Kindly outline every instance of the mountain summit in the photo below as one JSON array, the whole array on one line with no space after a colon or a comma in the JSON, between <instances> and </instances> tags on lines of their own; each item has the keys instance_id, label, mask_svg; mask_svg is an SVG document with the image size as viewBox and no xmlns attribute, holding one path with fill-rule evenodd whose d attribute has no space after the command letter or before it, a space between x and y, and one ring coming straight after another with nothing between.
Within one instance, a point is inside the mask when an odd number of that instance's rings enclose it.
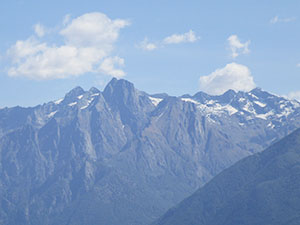
<instances>
[{"instance_id":1,"label":"mountain summit","mask_svg":"<svg viewBox=\"0 0 300 225\"><path fill-rule=\"evenodd\" d=\"M292 101L258 90L247 92L239 92L229 91L219 96L211 96L204 93L198 93L193 96L172 97L165 94L151 95L136 89L133 84L125 80L113 79L102 92L95 88L86 91L79 87L72 90L62 99L29 108L19 107L0 109L0 220L2 224L46 225L75 224L143 225L152 222L168 209L181 201L220 172L245 157L262 150L300 126L300 104L296 101Z\"/></svg>"}]
</instances>

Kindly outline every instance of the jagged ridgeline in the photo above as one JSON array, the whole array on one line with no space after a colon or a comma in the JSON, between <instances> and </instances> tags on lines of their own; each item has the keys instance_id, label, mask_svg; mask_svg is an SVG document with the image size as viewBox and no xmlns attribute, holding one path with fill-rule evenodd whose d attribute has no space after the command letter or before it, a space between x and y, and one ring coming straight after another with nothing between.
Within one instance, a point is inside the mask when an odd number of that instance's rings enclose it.
<instances>
[{"instance_id":1,"label":"jagged ridgeline","mask_svg":"<svg viewBox=\"0 0 300 225\"><path fill-rule=\"evenodd\" d=\"M226 224L235 225L264 225L268 224L277 225L300 225L300 128L294 132L285 138L264 151L248 157L240 161L228 169L224 170L207 184L177 206L168 211L165 215L152 225L222 225Z\"/></svg>"},{"instance_id":2,"label":"jagged ridgeline","mask_svg":"<svg viewBox=\"0 0 300 225\"><path fill-rule=\"evenodd\" d=\"M150 95L134 88L133 84L125 80L113 79L102 92L93 87L88 92L78 87L69 92L63 99L30 108L15 107L0 109L0 224L49 225L74 224L113 225L140 225L149 224L173 206L181 201L220 172L242 158L262 150L278 139L300 126L300 104L296 101L291 101L268 93L257 88L249 92L239 92L229 91L219 96L211 96L201 92L191 96L174 97L164 94Z\"/></svg>"}]
</instances>

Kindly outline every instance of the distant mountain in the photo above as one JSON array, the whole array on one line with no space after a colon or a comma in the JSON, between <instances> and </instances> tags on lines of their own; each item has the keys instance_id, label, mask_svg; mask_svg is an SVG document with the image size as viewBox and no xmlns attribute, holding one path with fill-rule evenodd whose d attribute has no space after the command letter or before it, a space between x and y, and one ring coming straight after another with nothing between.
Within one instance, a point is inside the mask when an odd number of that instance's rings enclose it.
<instances>
[{"instance_id":1,"label":"distant mountain","mask_svg":"<svg viewBox=\"0 0 300 225\"><path fill-rule=\"evenodd\" d=\"M203 187L198 190L191 196L169 211L156 222L152 225L222 225L226 224L235 225L296 225L300 224L300 128L287 137L262 152L243 159L231 167L223 171Z\"/></svg>"},{"instance_id":2,"label":"distant mountain","mask_svg":"<svg viewBox=\"0 0 300 225\"><path fill-rule=\"evenodd\" d=\"M74 88L62 99L29 108L16 107L0 109L0 224L53 225L70 224L141 225L149 223L160 216L168 209L178 203L223 170L242 158L262 150L300 126L300 104L268 93L260 89L255 89L249 92L235 92L231 90L219 96L211 96L201 92L191 96L172 97L165 94L151 95L136 89L133 84L125 80L112 79L103 92L95 88L86 91L79 87Z\"/></svg>"}]
</instances>

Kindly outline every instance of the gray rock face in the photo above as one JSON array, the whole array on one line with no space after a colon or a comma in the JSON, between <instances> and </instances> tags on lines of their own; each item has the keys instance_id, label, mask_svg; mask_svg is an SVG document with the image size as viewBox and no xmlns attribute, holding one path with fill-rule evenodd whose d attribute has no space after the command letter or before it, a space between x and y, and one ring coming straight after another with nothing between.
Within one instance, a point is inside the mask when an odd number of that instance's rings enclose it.
<instances>
[{"instance_id":1,"label":"gray rock face","mask_svg":"<svg viewBox=\"0 0 300 225\"><path fill-rule=\"evenodd\" d=\"M285 224L294 225L300 224L300 217L299 215L300 207L300 129L299 129L262 152L243 159L222 172L188 198L181 202L178 206L174 207L152 225L222 225L226 224L235 225L264 225L268 224L277 225L281 225Z\"/></svg>"},{"instance_id":2,"label":"gray rock face","mask_svg":"<svg viewBox=\"0 0 300 225\"><path fill-rule=\"evenodd\" d=\"M200 187L221 171L244 157L260 151L275 141L297 128L300 124L300 104L296 101L291 101L270 94L259 89L255 89L248 93L229 91L220 96L211 96L200 92L193 96L172 97L165 94L149 95L134 88L133 84L125 80L113 79L102 92L93 87L87 92L78 87L69 92L64 99L30 108L15 107L0 110L0 224L60 225L62 224L141 225L149 223Z\"/></svg>"}]
</instances>

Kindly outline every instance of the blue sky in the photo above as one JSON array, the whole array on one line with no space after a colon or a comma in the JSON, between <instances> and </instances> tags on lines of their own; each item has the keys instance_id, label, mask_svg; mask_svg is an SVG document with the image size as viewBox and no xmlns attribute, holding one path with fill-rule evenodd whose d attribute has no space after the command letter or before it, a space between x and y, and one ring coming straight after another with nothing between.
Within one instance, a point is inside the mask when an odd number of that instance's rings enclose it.
<instances>
[{"instance_id":1,"label":"blue sky","mask_svg":"<svg viewBox=\"0 0 300 225\"><path fill-rule=\"evenodd\" d=\"M300 98L300 20L299 16L300 4L298 0L284 1L280 0L258 1L250 0L240 1L236 0L220 1L141 1L123 1L119 0L101 1L88 0L84 1L54 0L50 1L20 0L3 0L0 9L0 27L1 31L0 42L0 107L20 105L31 106L63 97L68 91L76 86L82 86L85 90L93 86L102 90L107 82L113 77L123 78L133 82L138 89L151 93L165 92L171 95L193 94L201 90L213 94L219 94L230 88L237 90L249 90L256 86L273 93Z\"/></svg>"}]
</instances>

